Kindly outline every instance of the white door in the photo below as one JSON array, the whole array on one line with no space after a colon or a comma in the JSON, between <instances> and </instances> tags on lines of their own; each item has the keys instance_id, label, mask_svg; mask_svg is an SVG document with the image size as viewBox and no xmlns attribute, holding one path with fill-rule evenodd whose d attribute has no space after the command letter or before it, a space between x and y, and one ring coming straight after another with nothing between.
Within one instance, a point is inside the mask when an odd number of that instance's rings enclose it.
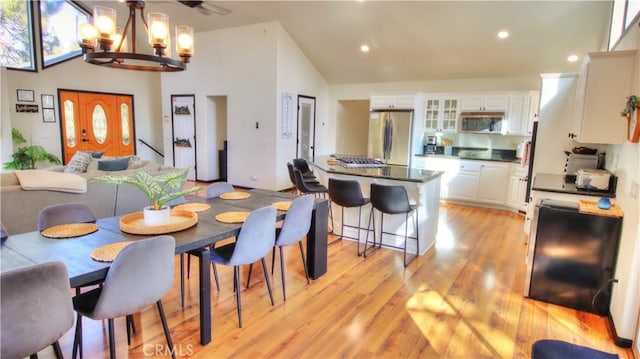
<instances>
[{"instance_id":1,"label":"white door","mask_svg":"<svg viewBox=\"0 0 640 359\"><path fill-rule=\"evenodd\" d=\"M187 179L195 181L197 177L196 166L195 120L195 95L171 95L172 110L173 156L173 163L174 167L183 168L188 167Z\"/></svg>"},{"instance_id":2,"label":"white door","mask_svg":"<svg viewBox=\"0 0 640 359\"><path fill-rule=\"evenodd\" d=\"M315 97L313 97L298 95L298 116L297 125L298 123L297 139L298 149L297 147L296 157L306 159L312 161L314 160L315 130Z\"/></svg>"}]
</instances>

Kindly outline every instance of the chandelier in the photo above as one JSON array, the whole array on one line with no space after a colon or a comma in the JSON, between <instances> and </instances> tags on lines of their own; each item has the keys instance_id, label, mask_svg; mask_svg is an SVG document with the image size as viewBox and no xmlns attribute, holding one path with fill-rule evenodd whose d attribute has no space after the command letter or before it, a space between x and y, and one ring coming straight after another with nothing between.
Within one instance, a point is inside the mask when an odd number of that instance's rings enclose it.
<instances>
[{"instance_id":1,"label":"chandelier","mask_svg":"<svg viewBox=\"0 0 640 359\"><path fill-rule=\"evenodd\" d=\"M91 64L115 68L142 71L165 72L183 71L194 52L194 43L193 28L182 25L175 27L176 50L180 60L171 59L169 20L166 14L152 12L148 14L146 20L144 14L145 0L126 0L126 4L129 9L129 16L123 31L116 27L116 10L100 6L94 6L93 17L93 23L87 22L79 23L78 30L79 44L84 55L84 61ZM149 43L153 49L153 54L138 53L136 46L136 10L140 10L140 17L147 33ZM131 29L131 51L127 52L128 48L129 29Z\"/></svg>"}]
</instances>

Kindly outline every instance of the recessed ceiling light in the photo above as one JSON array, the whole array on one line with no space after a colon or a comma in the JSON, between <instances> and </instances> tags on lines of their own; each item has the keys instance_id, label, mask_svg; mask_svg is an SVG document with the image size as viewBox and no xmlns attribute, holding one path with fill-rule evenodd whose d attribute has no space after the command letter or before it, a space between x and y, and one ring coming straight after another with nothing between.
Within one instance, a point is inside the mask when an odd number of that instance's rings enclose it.
<instances>
[{"instance_id":1,"label":"recessed ceiling light","mask_svg":"<svg viewBox=\"0 0 640 359\"><path fill-rule=\"evenodd\" d=\"M361 44L360 50L363 52L368 52L370 49L368 45L364 44L362 46Z\"/></svg>"},{"instance_id":2,"label":"recessed ceiling light","mask_svg":"<svg viewBox=\"0 0 640 359\"><path fill-rule=\"evenodd\" d=\"M569 57L568 55L567 61L571 62L575 62L580 58L576 55L570 55Z\"/></svg>"},{"instance_id":3,"label":"recessed ceiling light","mask_svg":"<svg viewBox=\"0 0 640 359\"><path fill-rule=\"evenodd\" d=\"M509 32L507 31L500 31L497 35L499 38L504 39L508 37L509 37Z\"/></svg>"}]
</instances>

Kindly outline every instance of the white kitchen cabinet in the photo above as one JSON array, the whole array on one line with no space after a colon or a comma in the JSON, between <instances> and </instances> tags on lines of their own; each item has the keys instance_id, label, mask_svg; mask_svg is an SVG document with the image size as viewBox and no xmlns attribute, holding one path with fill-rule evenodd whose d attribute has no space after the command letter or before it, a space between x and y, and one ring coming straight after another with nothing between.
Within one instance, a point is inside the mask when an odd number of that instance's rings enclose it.
<instances>
[{"instance_id":1,"label":"white kitchen cabinet","mask_svg":"<svg viewBox=\"0 0 640 359\"><path fill-rule=\"evenodd\" d=\"M481 95L462 95L461 100L461 111L507 111L508 103L508 94L483 94Z\"/></svg>"},{"instance_id":2,"label":"white kitchen cabinet","mask_svg":"<svg viewBox=\"0 0 640 359\"><path fill-rule=\"evenodd\" d=\"M459 110L459 104L460 100L458 96L436 95L427 95L425 102L425 115L424 130L427 132L457 132L457 122Z\"/></svg>"},{"instance_id":3,"label":"white kitchen cabinet","mask_svg":"<svg viewBox=\"0 0 640 359\"><path fill-rule=\"evenodd\" d=\"M395 110L402 109L406 109L413 110L416 106L416 102L418 99L418 94L372 94L370 97L370 110L379 110L390 109Z\"/></svg>"},{"instance_id":4,"label":"white kitchen cabinet","mask_svg":"<svg viewBox=\"0 0 640 359\"><path fill-rule=\"evenodd\" d=\"M506 134L513 135L521 135L528 136L532 134L533 122L537 115L539 100L539 91L527 92L510 94L508 103L509 107L506 113L507 126L507 130Z\"/></svg>"},{"instance_id":5,"label":"white kitchen cabinet","mask_svg":"<svg viewBox=\"0 0 640 359\"><path fill-rule=\"evenodd\" d=\"M468 201L476 201L478 192L481 164L477 161L460 161L456 167L450 167L445 178L447 180L444 196L441 192L441 196L450 199Z\"/></svg>"},{"instance_id":6,"label":"white kitchen cabinet","mask_svg":"<svg viewBox=\"0 0 640 359\"><path fill-rule=\"evenodd\" d=\"M483 162L480 166L478 194L477 201L497 205L504 205L506 201L506 195L508 175L508 164L501 163Z\"/></svg>"},{"instance_id":7,"label":"white kitchen cabinet","mask_svg":"<svg viewBox=\"0 0 640 359\"><path fill-rule=\"evenodd\" d=\"M525 195L527 183L527 167L524 167L518 164L513 164L509 176L509 182L507 200L507 206L518 211L525 212L526 208Z\"/></svg>"},{"instance_id":8,"label":"white kitchen cabinet","mask_svg":"<svg viewBox=\"0 0 640 359\"><path fill-rule=\"evenodd\" d=\"M576 91L575 107L572 130L569 134L570 139L583 143L618 144L626 142L627 121L619 115L626 102L626 98L631 92L631 82L633 78L633 66L635 62L635 51L616 51L603 53L588 53L585 57L579 72L579 78Z\"/></svg>"}]
</instances>

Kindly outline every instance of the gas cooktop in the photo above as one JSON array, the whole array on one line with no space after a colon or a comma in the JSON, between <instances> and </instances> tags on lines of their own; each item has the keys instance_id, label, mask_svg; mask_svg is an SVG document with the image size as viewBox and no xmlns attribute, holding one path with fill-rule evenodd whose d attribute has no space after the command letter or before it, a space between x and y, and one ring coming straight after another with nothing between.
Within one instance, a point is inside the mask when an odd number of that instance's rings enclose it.
<instances>
[{"instance_id":1,"label":"gas cooktop","mask_svg":"<svg viewBox=\"0 0 640 359\"><path fill-rule=\"evenodd\" d=\"M387 167L388 165L376 159L369 158L365 157L358 157L355 156L351 157L336 157L338 164L344 167L351 168L372 168Z\"/></svg>"}]
</instances>

